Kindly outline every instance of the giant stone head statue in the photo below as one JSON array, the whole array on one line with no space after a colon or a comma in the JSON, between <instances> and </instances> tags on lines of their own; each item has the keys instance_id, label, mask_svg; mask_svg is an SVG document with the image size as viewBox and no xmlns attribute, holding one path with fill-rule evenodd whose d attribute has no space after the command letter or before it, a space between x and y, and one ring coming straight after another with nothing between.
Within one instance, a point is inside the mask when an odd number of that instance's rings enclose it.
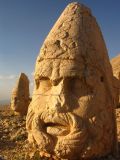
<instances>
[{"instance_id":1,"label":"giant stone head statue","mask_svg":"<svg viewBox=\"0 0 120 160\"><path fill-rule=\"evenodd\" d=\"M27 116L27 122L28 138L31 143L37 144L40 152L48 153L62 159L77 159L97 157L103 156L114 151L116 146L116 124L114 110L115 106L112 89L112 72L105 44L99 27L95 19L92 15L90 9L89 9L83 5L76 3L71 3L66 8L48 35L41 49L36 62L35 73L35 85L31 104L30 104Z\"/></svg>"},{"instance_id":2,"label":"giant stone head statue","mask_svg":"<svg viewBox=\"0 0 120 160\"><path fill-rule=\"evenodd\" d=\"M28 106L30 102L29 93L29 80L27 76L23 73L20 74L15 86L12 91L11 98L11 109L15 111L15 113L17 113L21 115L25 115L27 114Z\"/></svg>"}]
</instances>

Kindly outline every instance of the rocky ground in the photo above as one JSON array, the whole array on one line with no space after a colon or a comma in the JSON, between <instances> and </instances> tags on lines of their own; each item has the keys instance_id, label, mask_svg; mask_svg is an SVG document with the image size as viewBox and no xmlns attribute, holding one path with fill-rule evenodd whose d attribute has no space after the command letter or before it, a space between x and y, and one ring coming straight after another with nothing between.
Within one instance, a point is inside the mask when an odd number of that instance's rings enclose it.
<instances>
[{"instance_id":1,"label":"rocky ground","mask_svg":"<svg viewBox=\"0 0 120 160\"><path fill-rule=\"evenodd\" d=\"M9 107L0 107L0 160L49 160L52 158L41 158L39 155L39 153L34 151L29 145L27 141L27 133L25 127L25 117L21 117L17 115L14 115L13 111L11 111ZM117 119L118 130L118 134L119 144L120 142L120 109L117 109L116 113ZM116 158L111 155L108 156L100 159L101 160L120 160L120 158L119 156ZM120 143L119 145L119 154L120 152Z\"/></svg>"}]
</instances>

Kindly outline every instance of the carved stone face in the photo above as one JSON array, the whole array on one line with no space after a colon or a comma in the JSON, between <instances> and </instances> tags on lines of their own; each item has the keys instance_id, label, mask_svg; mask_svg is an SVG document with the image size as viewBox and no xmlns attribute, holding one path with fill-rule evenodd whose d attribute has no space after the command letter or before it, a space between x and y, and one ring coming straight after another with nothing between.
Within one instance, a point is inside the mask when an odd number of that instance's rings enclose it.
<instances>
[{"instance_id":1,"label":"carved stone face","mask_svg":"<svg viewBox=\"0 0 120 160\"><path fill-rule=\"evenodd\" d=\"M30 138L30 141L33 140L39 145L40 151L44 151L49 153L54 154L58 157L63 158L73 157L77 154L81 157L89 157L95 154L98 149L97 153L98 155L104 153L104 148L109 151L109 146L106 145L111 137L111 131L113 127L111 120L112 113L109 107L106 106L108 102L107 99L107 92L105 86L105 78L103 74L100 70L90 67L88 69L86 65L81 65L81 69L78 73L78 70L70 70L71 66L66 60L66 64L68 64L68 70L62 70L61 63L57 60L50 60L53 65L59 63L58 67L52 68L52 73L56 73L57 69L59 69L59 73L62 75L54 76L54 78L47 76L47 68L43 68L45 77L41 76L35 80L35 89L33 95L32 101L27 119L27 125L30 130L29 134ZM74 63L74 68L78 68L77 63ZM43 63L49 63L49 59L47 62L43 59Z\"/></svg>"},{"instance_id":2,"label":"carved stone face","mask_svg":"<svg viewBox=\"0 0 120 160\"><path fill-rule=\"evenodd\" d=\"M23 110L23 106L27 106L26 105L25 99L23 94L23 97L18 95L19 94L12 94L11 99L11 107L13 110L17 112L21 112Z\"/></svg>"},{"instance_id":3,"label":"carved stone face","mask_svg":"<svg viewBox=\"0 0 120 160\"><path fill-rule=\"evenodd\" d=\"M38 145L40 152L48 153L62 159L67 159L71 160L75 159L90 158L103 156L111 152L115 149L116 135L114 108L115 106L112 94L112 72L109 61L106 48L99 28L89 9L84 6L77 3L72 3L67 7L58 20L47 37L42 47L36 62L35 73L35 85L31 104L30 104L26 120L29 141Z\"/></svg>"},{"instance_id":4,"label":"carved stone face","mask_svg":"<svg viewBox=\"0 0 120 160\"><path fill-rule=\"evenodd\" d=\"M17 81L15 86L12 91L11 98L11 109L15 111L16 112L17 112L21 115L25 115L27 113L29 102L30 104L29 91L29 81L27 77L24 73L21 73Z\"/></svg>"}]
</instances>

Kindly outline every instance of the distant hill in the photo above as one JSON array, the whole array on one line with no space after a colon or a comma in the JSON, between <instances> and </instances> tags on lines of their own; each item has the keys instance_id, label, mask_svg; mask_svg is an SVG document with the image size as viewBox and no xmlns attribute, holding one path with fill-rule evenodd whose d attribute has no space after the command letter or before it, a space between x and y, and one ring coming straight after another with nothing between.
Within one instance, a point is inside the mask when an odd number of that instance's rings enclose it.
<instances>
[{"instance_id":1,"label":"distant hill","mask_svg":"<svg viewBox=\"0 0 120 160\"><path fill-rule=\"evenodd\" d=\"M0 105L6 105L10 104L10 100L6 99L4 100L0 100Z\"/></svg>"}]
</instances>

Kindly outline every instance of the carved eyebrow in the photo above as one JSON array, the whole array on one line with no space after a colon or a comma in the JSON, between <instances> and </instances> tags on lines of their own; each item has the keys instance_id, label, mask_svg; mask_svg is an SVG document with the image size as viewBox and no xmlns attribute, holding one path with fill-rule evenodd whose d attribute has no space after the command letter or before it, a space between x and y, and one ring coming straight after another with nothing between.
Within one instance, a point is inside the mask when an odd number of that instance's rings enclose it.
<instances>
[{"instance_id":1,"label":"carved eyebrow","mask_svg":"<svg viewBox=\"0 0 120 160\"><path fill-rule=\"evenodd\" d=\"M52 84L57 85L59 82L60 84L60 80L61 81L63 77L59 77L61 78L51 79Z\"/></svg>"},{"instance_id":2,"label":"carved eyebrow","mask_svg":"<svg viewBox=\"0 0 120 160\"><path fill-rule=\"evenodd\" d=\"M50 80L50 78L48 77L39 77L39 80Z\"/></svg>"},{"instance_id":3,"label":"carved eyebrow","mask_svg":"<svg viewBox=\"0 0 120 160\"><path fill-rule=\"evenodd\" d=\"M77 78L78 79L79 78L80 80L80 76L65 76L63 77L62 77L54 79L49 79L53 82L55 82L59 83L62 79L67 80L69 80Z\"/></svg>"},{"instance_id":4,"label":"carved eyebrow","mask_svg":"<svg viewBox=\"0 0 120 160\"><path fill-rule=\"evenodd\" d=\"M37 79L35 80L49 80L55 82L56 81L60 81L62 79L66 79L77 78L81 78L81 76L79 75L68 75L70 76L66 75L68 76L62 76L57 78L53 78L42 76L41 76Z\"/></svg>"}]
</instances>

